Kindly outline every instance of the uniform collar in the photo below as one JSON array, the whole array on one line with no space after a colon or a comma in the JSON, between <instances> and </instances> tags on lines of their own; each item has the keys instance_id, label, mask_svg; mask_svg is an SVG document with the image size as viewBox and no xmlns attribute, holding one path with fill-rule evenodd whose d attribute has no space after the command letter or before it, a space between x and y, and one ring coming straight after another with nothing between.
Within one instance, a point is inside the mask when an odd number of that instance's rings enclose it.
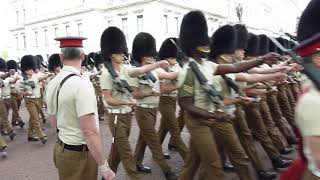
<instances>
[{"instance_id":1,"label":"uniform collar","mask_svg":"<svg viewBox=\"0 0 320 180\"><path fill-rule=\"evenodd\" d=\"M75 67L69 66L63 66L62 70L60 71L72 72L80 75L80 70L76 69Z\"/></svg>"}]
</instances>

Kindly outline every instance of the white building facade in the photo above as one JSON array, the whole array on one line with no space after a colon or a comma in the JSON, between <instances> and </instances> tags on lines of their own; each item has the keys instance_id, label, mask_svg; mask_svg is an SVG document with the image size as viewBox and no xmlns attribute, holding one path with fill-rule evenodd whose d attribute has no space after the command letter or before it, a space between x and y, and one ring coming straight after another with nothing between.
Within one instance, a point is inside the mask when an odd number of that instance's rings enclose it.
<instances>
[{"instance_id":1,"label":"white building facade","mask_svg":"<svg viewBox=\"0 0 320 180\"><path fill-rule=\"evenodd\" d=\"M8 57L19 61L22 56L28 54L41 54L45 59L53 53L59 53L58 43L54 39L55 37L68 36L83 36L89 38L84 43L84 51L87 53L100 50L100 38L103 30L110 26L115 26L123 30L124 34L126 35L128 47L130 52L134 37L140 32L147 32L151 34L155 37L158 50L163 40L169 37L177 37L179 33L181 21L184 15L191 10L200 9L205 13L207 19L210 37L219 26L226 24L233 24L239 22L239 17L236 13L241 14L241 22L247 25L250 31L257 33L263 33L274 36L278 36L286 32L294 34L297 20L300 13L292 4L292 0L284 0L280 2L277 0L271 0L267 2L262 0L156 0L60 0L11 0L12 14L7 18L11 17L10 40ZM284 7L286 8L286 13L280 13Z\"/></svg>"}]
</instances>

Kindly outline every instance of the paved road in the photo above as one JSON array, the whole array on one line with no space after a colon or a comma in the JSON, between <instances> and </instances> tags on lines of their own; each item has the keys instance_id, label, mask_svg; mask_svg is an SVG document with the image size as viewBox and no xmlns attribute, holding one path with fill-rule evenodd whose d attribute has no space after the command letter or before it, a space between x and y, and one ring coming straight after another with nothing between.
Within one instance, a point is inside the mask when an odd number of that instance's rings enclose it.
<instances>
[{"instance_id":1,"label":"paved road","mask_svg":"<svg viewBox=\"0 0 320 180\"><path fill-rule=\"evenodd\" d=\"M7 150L9 154L9 158L0 160L0 180L57 180L58 178L57 173L52 160L52 151L55 140L55 132L48 124L44 124L45 132L48 137L48 141L46 145L43 145L39 142L27 142L27 126L23 129L16 127L17 136L15 138L12 142L7 139L8 145ZM145 179L150 180L161 180L165 179L159 167L153 161L149 149L147 148L144 161L144 164L151 167L153 173L150 175L144 175ZM167 149L168 135L163 145L163 150L171 155L171 159L168 161L174 171L178 173L184 163L177 152L169 151ZM108 153L111 145L111 135L105 120L100 123L100 129L102 133L105 152ZM133 120L132 129L130 139L132 147L135 147L135 144L138 137L139 129L135 120ZM126 175L121 163L117 174L116 179L123 180L129 179ZM271 168L271 165L265 153L257 142L261 157L265 160L267 168ZM24 121L28 121L29 115L24 105L23 104L20 111ZM182 134L184 142L188 144L189 134L185 128ZM238 179L235 173L226 173L228 177L228 180L234 180ZM295 157L294 153L288 156L291 157ZM158 118L157 127L159 126L159 120ZM253 175L255 171L251 168Z\"/></svg>"}]
</instances>

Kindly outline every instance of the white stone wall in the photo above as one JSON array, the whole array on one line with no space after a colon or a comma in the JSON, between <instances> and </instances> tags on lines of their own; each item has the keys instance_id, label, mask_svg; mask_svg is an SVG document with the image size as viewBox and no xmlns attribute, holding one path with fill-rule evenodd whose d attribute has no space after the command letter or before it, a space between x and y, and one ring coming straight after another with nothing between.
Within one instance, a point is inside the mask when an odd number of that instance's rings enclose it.
<instances>
[{"instance_id":1,"label":"white stone wall","mask_svg":"<svg viewBox=\"0 0 320 180\"><path fill-rule=\"evenodd\" d=\"M296 25L296 18L299 14L298 10L294 8L290 0L271 0L269 1L257 0L167 0L74 0L70 1L66 0L13 0L11 3L12 10L11 21L11 37L9 48L9 59L18 59L27 54L41 54L45 57L50 54L59 52L58 44L54 41L55 35L55 28L59 28L57 36L66 36L66 25L70 27L70 36L78 36L78 24L81 23L81 27L82 35L88 38L84 43L86 53L100 50L100 38L103 30L109 26L116 26L123 30L127 38L128 49L131 51L132 43L135 36L138 32L137 16L143 16L143 27L142 31L152 34L156 40L158 49L165 38L178 36L180 28L180 24L185 13L191 10L200 9L205 13L207 20L210 37L219 26L230 23L232 24L238 21L235 8L241 3L243 8L243 21L248 27L250 31L258 34L263 33L276 36L281 35L285 32L294 33ZM35 31L38 31L38 46L35 45ZM47 30L47 35L48 43L46 43L44 30ZM24 48L23 36L26 36L26 48ZM17 22L16 11L19 11L19 17ZM18 37L18 49L17 44L16 37Z\"/></svg>"}]
</instances>

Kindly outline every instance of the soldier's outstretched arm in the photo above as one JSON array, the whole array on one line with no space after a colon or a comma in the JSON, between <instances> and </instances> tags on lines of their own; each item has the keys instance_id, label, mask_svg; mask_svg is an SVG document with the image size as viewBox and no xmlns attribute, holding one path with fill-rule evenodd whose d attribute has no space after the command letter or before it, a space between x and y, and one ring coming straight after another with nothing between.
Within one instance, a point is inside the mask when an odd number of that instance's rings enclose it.
<instances>
[{"instance_id":1,"label":"soldier's outstretched arm","mask_svg":"<svg viewBox=\"0 0 320 180\"><path fill-rule=\"evenodd\" d=\"M146 65L139 67L135 67L128 69L128 75L133 78L136 77L137 77L145 73L149 72L153 70L161 67L162 68L169 67L169 63L165 60L161 60L163 61L159 61L155 63Z\"/></svg>"},{"instance_id":2,"label":"soldier's outstretched arm","mask_svg":"<svg viewBox=\"0 0 320 180\"><path fill-rule=\"evenodd\" d=\"M260 57L254 60L250 60L233 64L219 64L219 65L216 72L214 73L217 75L221 75L231 73L235 73L242 72L260 65L264 63L268 64L272 64L277 62L281 57L279 54L275 53L268 53L267 55L263 56Z\"/></svg>"},{"instance_id":3,"label":"soldier's outstretched arm","mask_svg":"<svg viewBox=\"0 0 320 180\"><path fill-rule=\"evenodd\" d=\"M281 72L288 69L288 67L286 66L282 66L280 67L264 68L262 68L256 67L248 70L248 73L265 74L268 74L277 72Z\"/></svg>"},{"instance_id":4,"label":"soldier's outstretched arm","mask_svg":"<svg viewBox=\"0 0 320 180\"><path fill-rule=\"evenodd\" d=\"M236 76L236 81L240 81L252 83L261 82L263 82L271 80L279 81L283 80L284 76L284 74L282 73L264 74L255 74L241 73L237 73Z\"/></svg>"}]
</instances>

